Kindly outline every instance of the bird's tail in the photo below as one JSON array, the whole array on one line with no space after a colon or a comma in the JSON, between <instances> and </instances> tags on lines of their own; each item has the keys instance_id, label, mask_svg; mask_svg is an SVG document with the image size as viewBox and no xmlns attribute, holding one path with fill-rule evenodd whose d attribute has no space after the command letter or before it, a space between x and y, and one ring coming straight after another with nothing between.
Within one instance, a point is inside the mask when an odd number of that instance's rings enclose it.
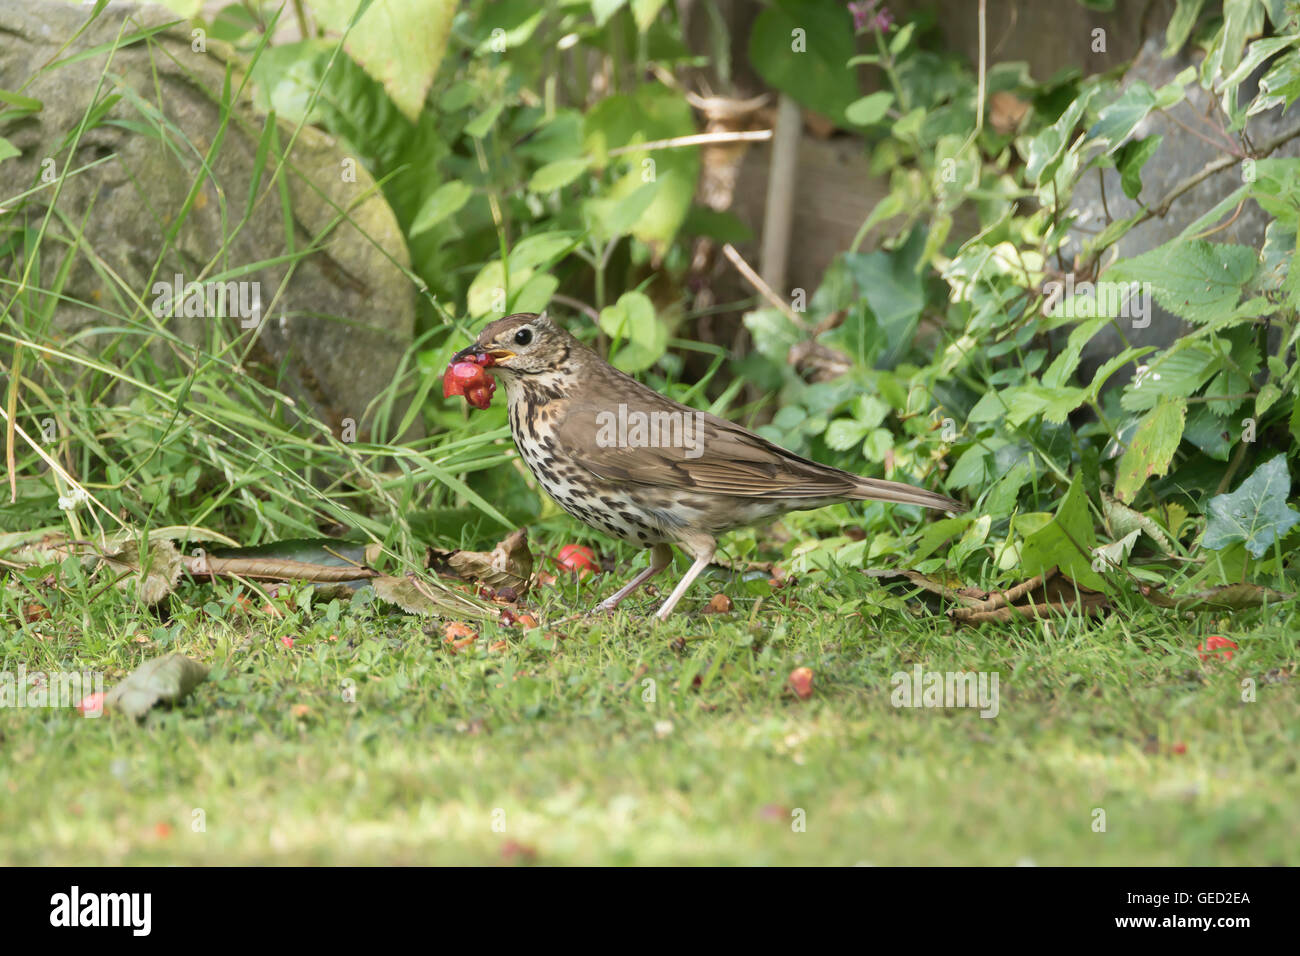
<instances>
[{"instance_id":1,"label":"bird's tail","mask_svg":"<svg viewBox=\"0 0 1300 956\"><path fill-rule=\"evenodd\" d=\"M856 488L848 497L852 498L915 505L933 509L961 513L969 510L966 506L947 496L912 486L904 483L870 478L858 478Z\"/></svg>"}]
</instances>

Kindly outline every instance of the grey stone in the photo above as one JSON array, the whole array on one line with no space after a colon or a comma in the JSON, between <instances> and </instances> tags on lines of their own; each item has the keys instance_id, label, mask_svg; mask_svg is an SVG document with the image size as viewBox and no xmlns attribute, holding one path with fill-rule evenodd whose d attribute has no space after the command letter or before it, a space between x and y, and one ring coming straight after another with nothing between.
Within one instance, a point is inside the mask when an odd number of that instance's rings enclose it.
<instances>
[{"instance_id":1,"label":"grey stone","mask_svg":"<svg viewBox=\"0 0 1300 956\"><path fill-rule=\"evenodd\" d=\"M53 321L64 341L97 327L123 324L114 316L130 310L147 323L158 282L205 280L218 273L282 258L289 252L278 184L268 187L275 160L269 160L247 222L237 229L249 201L256 155L267 120L252 107L246 84L190 212L165 251L165 236L174 226L220 127L222 87L229 62L234 91L245 79L236 57L210 40L204 53L192 49L191 26L182 23L128 46L69 63L68 57L115 41L125 21L125 35L177 19L164 8L114 2L67 47L63 47L88 20L90 5L0 0L0 86L42 101L42 110L0 130L22 153L0 164L0 203L41 183L50 158L60 173L70 159L63 144L97 97L125 94L78 142L71 168L109 157L96 168L66 178L60 190L49 183L24 200L28 222L39 224L56 201L42 249L40 279L53 277L73 235L84 236L63 293ZM405 274L410 259L397 220L364 168L321 132L279 124L279 143L293 145L286 168L295 250L319 242L319 248L296 261L264 265L238 279L259 283L264 318L258 331L241 331L239 318L179 316L155 320L186 344L204 343L217 320L250 345L247 370L307 403L338 434L345 419L355 420L359 437L366 437L371 421L366 407L391 382L414 333L414 287ZM165 137L109 124L115 121L158 128L135 104L134 97L166 118ZM98 357L117 334L94 331L77 339L77 347ZM178 347L158 338L150 346L163 366L176 368ZM127 289L106 276L107 269L119 276Z\"/></svg>"},{"instance_id":2,"label":"grey stone","mask_svg":"<svg viewBox=\"0 0 1300 956\"><path fill-rule=\"evenodd\" d=\"M1187 87L1187 98L1165 114L1153 112L1134 130L1134 139L1157 134L1163 137L1160 147L1143 168L1139 198L1144 205L1155 205L1182 181L1226 153L1202 137L1215 135L1203 119L1214 108L1210 94L1194 82ZM1104 268L1118 258L1129 259L1170 241L1243 184L1243 166L1240 162L1210 176L1176 199L1164 215L1157 215L1129 231L1102 258L1100 279L1105 279ZM1079 253L1082 243L1101 230L1109 219L1120 220L1140 211L1140 204L1124 196L1116 168L1086 174L1073 193L1072 208L1079 215L1069 251ZM1170 82L1187 67L1200 65L1187 52L1162 60L1163 35L1150 36L1124 77L1122 89L1140 79L1155 89ZM1131 319L1122 319L1124 336L1132 346L1168 346L1188 331L1189 324L1152 302L1149 327L1136 328ZM1243 244L1261 250L1270 216L1252 200L1246 202L1234 220L1205 238L1215 242ZM1087 381L1099 366L1124 348L1119 332L1110 324L1088 342L1080 369L1081 380ZM1283 116L1279 107L1251 118L1245 130L1256 147L1300 125L1300 116ZM1300 138L1281 145L1271 156L1300 156ZM1242 101L1253 95L1257 77L1243 84ZM1132 366L1111 382L1116 385L1132 374Z\"/></svg>"}]
</instances>

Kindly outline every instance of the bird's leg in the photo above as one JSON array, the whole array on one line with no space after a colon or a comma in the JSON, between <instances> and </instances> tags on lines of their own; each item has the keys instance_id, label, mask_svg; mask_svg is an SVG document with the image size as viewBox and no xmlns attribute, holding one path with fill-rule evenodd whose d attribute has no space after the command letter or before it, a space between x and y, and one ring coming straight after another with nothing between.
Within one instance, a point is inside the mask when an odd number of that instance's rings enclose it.
<instances>
[{"instance_id":1,"label":"bird's leg","mask_svg":"<svg viewBox=\"0 0 1300 956\"><path fill-rule=\"evenodd\" d=\"M669 566L672 562L672 551L671 546L665 543L653 546L650 565L614 594L599 604L596 610L603 611L612 611L629 595L645 582Z\"/></svg>"},{"instance_id":2,"label":"bird's leg","mask_svg":"<svg viewBox=\"0 0 1300 956\"><path fill-rule=\"evenodd\" d=\"M657 619L662 622L666 620L694 580L708 565L712 561L716 548L716 542L708 536L689 549L696 559L656 614Z\"/></svg>"}]
</instances>

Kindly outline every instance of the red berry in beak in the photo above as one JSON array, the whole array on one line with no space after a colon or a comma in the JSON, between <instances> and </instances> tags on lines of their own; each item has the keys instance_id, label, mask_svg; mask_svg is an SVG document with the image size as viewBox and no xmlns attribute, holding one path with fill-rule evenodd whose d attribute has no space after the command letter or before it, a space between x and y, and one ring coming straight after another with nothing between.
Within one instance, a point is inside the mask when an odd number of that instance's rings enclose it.
<instances>
[{"instance_id":1,"label":"red berry in beak","mask_svg":"<svg viewBox=\"0 0 1300 956\"><path fill-rule=\"evenodd\" d=\"M444 375L444 398L463 394L472 406L481 409L488 408L496 386L495 381L486 373L485 368L493 362L489 356L480 354L471 356L474 361L466 360L451 363Z\"/></svg>"}]
</instances>

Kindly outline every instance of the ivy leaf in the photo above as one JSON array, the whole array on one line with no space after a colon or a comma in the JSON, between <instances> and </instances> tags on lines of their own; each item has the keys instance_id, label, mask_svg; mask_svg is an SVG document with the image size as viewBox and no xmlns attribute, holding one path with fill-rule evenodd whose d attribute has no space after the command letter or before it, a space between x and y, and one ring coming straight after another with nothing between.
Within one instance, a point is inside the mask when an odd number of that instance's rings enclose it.
<instances>
[{"instance_id":1,"label":"ivy leaf","mask_svg":"<svg viewBox=\"0 0 1300 956\"><path fill-rule=\"evenodd\" d=\"M1165 475L1183 434L1187 407L1185 399L1161 400L1141 421L1119 463L1115 486L1115 496L1122 501L1130 501L1149 477Z\"/></svg>"},{"instance_id":2,"label":"ivy leaf","mask_svg":"<svg viewBox=\"0 0 1300 956\"><path fill-rule=\"evenodd\" d=\"M1247 550L1256 558L1261 558L1276 539L1281 539L1300 519L1300 514L1286 504L1290 481L1285 454L1279 454L1262 465L1233 492L1216 496L1209 501L1207 526L1201 544L1212 550L1220 550L1236 542L1243 542Z\"/></svg>"},{"instance_id":3,"label":"ivy leaf","mask_svg":"<svg viewBox=\"0 0 1300 956\"><path fill-rule=\"evenodd\" d=\"M1041 573L1056 565L1061 572L1085 587L1100 590L1105 589L1106 581L1092 569L1092 553L1096 545L1092 520L1082 488L1082 476L1076 476L1052 519L1025 537L1020 553L1021 564L1027 576Z\"/></svg>"},{"instance_id":4,"label":"ivy leaf","mask_svg":"<svg viewBox=\"0 0 1300 956\"><path fill-rule=\"evenodd\" d=\"M1137 200L1141 190L1141 170L1158 149L1163 139L1161 135L1153 135L1124 145L1116 159L1116 165L1121 177L1121 186L1126 198Z\"/></svg>"},{"instance_id":5,"label":"ivy leaf","mask_svg":"<svg viewBox=\"0 0 1300 956\"><path fill-rule=\"evenodd\" d=\"M1156 104L1156 96L1148 84L1138 79L1113 102L1101 110L1097 121L1088 131L1089 139L1097 140L1107 145L1106 154L1116 151Z\"/></svg>"}]
</instances>

